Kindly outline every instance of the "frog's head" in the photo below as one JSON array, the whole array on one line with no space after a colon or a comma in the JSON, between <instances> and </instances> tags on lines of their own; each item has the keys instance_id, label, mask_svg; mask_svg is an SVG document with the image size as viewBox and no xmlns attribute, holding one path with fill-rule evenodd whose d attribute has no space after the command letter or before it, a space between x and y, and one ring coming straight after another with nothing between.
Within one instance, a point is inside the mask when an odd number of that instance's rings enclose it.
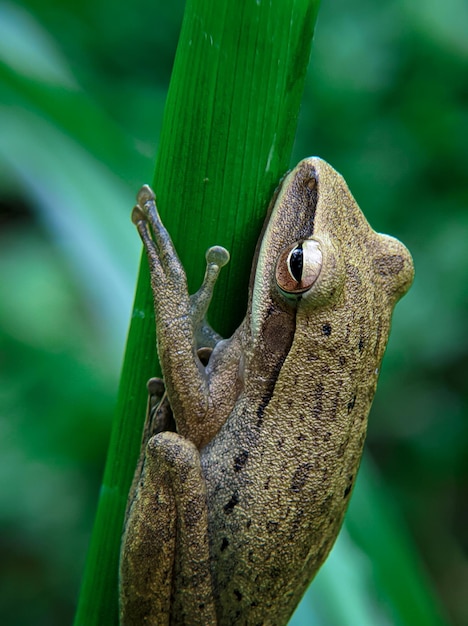
<instances>
[{"instance_id":1,"label":"frog's head","mask_svg":"<svg viewBox=\"0 0 468 626\"><path fill-rule=\"evenodd\" d=\"M302 161L289 176L293 176L292 185L286 185L286 189L297 190L312 197L313 202L309 202L308 221L300 225L301 236L284 248L278 256L275 271L275 279L280 292L287 298L304 300L316 306L339 297L347 275L352 274L355 268L367 267L367 276L372 276L372 282L376 288L384 292L392 306L406 293L413 279L413 265L411 256L405 246L392 237L374 232L363 215L342 177L326 162L318 158L309 158ZM278 206L278 213L271 218L281 221L280 211L282 207Z\"/></svg>"},{"instance_id":2,"label":"frog's head","mask_svg":"<svg viewBox=\"0 0 468 626\"><path fill-rule=\"evenodd\" d=\"M341 297L346 284L355 289L372 289L386 298L390 309L406 293L413 279L413 264L410 254L404 245L394 238L374 232L363 215L342 177L329 164L317 157L303 159L284 179L267 220L257 254L257 263L254 269L251 308L251 327L254 337L262 332L260 328L271 316L271 311L276 310L279 316L273 327L294 325L296 307L319 307L332 303ZM359 282L365 274L367 284L360 286Z\"/></svg>"}]
</instances>

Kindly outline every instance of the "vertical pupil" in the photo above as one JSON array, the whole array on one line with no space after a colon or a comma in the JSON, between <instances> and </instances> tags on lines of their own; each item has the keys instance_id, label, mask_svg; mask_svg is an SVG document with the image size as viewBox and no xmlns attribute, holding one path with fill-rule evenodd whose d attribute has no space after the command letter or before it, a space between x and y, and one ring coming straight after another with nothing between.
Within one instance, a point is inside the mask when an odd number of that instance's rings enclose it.
<instances>
[{"instance_id":1,"label":"vertical pupil","mask_svg":"<svg viewBox=\"0 0 468 626\"><path fill-rule=\"evenodd\" d=\"M292 252L290 256L289 263L289 267L291 274L298 283L302 280L303 264L303 253L302 244L299 244Z\"/></svg>"}]
</instances>

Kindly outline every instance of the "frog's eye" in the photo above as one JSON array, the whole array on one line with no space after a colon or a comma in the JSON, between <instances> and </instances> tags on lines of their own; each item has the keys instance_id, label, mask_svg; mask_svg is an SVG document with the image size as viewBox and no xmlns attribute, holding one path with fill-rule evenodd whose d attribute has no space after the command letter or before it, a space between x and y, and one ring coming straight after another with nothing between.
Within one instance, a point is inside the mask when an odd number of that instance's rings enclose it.
<instances>
[{"instance_id":1,"label":"frog's eye","mask_svg":"<svg viewBox=\"0 0 468 626\"><path fill-rule=\"evenodd\" d=\"M309 239L302 242L296 243L284 250L279 256L276 267L276 281L279 289L287 295L300 295L309 290L313 285L319 276L322 266L322 254L319 243L315 240Z\"/></svg>"}]
</instances>

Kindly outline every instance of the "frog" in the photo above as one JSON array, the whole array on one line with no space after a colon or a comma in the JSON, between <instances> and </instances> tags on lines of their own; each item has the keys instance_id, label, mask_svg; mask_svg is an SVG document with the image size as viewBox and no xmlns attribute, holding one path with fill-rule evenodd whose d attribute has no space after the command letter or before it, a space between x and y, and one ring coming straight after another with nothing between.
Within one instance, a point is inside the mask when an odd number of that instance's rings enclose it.
<instances>
[{"instance_id":1,"label":"frog","mask_svg":"<svg viewBox=\"0 0 468 626\"><path fill-rule=\"evenodd\" d=\"M215 281L230 255L219 245L208 250L205 278L198 292L189 296L185 271L159 215L154 192L146 185L140 190L132 216L148 256L157 327L157 347L163 378L150 380L148 409L140 456L128 502L120 559L120 617L122 625L285 625L331 549L340 530L360 464L370 410L389 333L393 308L413 282L413 258L398 239L373 231L341 175L320 157L307 157L283 178L272 200L254 256L245 318L229 339L220 337L206 320Z\"/></svg>"}]
</instances>

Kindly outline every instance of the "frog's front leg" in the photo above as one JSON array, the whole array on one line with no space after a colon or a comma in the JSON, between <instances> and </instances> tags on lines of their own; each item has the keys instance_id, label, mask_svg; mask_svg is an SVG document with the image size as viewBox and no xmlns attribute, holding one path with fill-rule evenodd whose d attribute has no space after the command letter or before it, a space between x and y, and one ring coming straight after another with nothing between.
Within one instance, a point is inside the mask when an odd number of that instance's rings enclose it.
<instances>
[{"instance_id":1,"label":"frog's front leg","mask_svg":"<svg viewBox=\"0 0 468 626\"><path fill-rule=\"evenodd\" d=\"M188 294L186 275L169 235L161 221L157 211L154 192L145 185L136 196L138 203L132 214L132 219L137 227L148 257L154 301L157 327L158 351L169 400L179 434L192 441L200 448L210 441L221 425L223 416L216 411L210 399L210 388L204 367L198 355L199 348L207 346L199 344L208 338L212 349L220 338L209 331L205 318L215 282L221 267L229 261L229 253L218 245L207 251L207 269L202 287L193 297Z\"/></svg>"},{"instance_id":2,"label":"frog's front leg","mask_svg":"<svg viewBox=\"0 0 468 626\"><path fill-rule=\"evenodd\" d=\"M129 515L123 538L121 560L121 626L139 626L143 624L158 626L173 624L200 626L216 625L216 618L209 560L207 503L205 483L201 472L199 452L194 444L174 432L163 432L152 437L148 443L143 471Z\"/></svg>"}]
</instances>

